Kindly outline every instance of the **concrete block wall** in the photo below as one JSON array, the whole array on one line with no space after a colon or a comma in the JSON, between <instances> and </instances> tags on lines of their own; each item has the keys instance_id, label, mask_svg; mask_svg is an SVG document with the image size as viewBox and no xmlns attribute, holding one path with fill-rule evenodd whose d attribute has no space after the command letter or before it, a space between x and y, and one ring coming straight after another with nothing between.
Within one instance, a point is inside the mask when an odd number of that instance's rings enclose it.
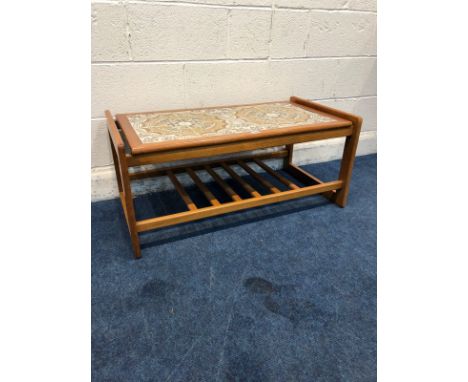
<instances>
[{"instance_id":1,"label":"concrete block wall","mask_svg":"<svg viewBox=\"0 0 468 382\"><path fill-rule=\"evenodd\" d=\"M361 155L376 152L376 0L123 0L92 0L92 29L92 199L97 200L117 196L103 112L108 108L114 113L176 108L188 108L254 102L285 100L294 95L315 100L362 115L365 121L358 151ZM335 159L341 156L342 139L297 145L294 161L301 164Z\"/></svg>"}]
</instances>

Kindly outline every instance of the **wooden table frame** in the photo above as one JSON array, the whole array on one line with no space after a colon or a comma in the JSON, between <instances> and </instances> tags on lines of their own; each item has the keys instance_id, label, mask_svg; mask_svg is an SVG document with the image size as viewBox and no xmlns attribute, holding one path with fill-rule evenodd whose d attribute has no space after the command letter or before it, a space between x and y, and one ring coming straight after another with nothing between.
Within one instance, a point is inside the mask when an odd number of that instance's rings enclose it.
<instances>
[{"instance_id":1,"label":"wooden table frame","mask_svg":"<svg viewBox=\"0 0 468 382\"><path fill-rule=\"evenodd\" d=\"M139 233L164 227L211 217L227 213L312 195L321 194L341 207L345 207L347 200L354 161L362 123L361 117L296 97L291 97L290 102L298 106L335 117L341 121L346 121L333 128L317 127L309 129L279 129L268 136L253 135L248 139L225 139L197 145L189 144L185 147L169 147L149 151L139 150L128 150L128 136L119 117L115 121L109 110L105 112L120 198L130 234L135 258L141 258ZM187 207L187 211L137 221L130 181L157 176L168 176ZM293 144L346 136L338 180L324 182L292 163ZM286 146L282 150L268 153L244 155L239 155L232 159L184 165L177 165L160 169L129 171L130 168L150 164L157 164L179 160L207 158L217 155L238 153L277 146ZM210 203L208 207L198 208L187 193L175 174L187 173ZM231 202L221 203L202 182L195 171L206 171L231 199ZM272 193L263 196L250 184L239 176L231 165L237 164ZM221 168L245 189L252 197L243 200L214 169ZM283 168L292 178L306 186L302 186L276 172L261 160L272 158L283 158ZM282 192L247 163L252 162L290 189Z\"/></svg>"}]
</instances>

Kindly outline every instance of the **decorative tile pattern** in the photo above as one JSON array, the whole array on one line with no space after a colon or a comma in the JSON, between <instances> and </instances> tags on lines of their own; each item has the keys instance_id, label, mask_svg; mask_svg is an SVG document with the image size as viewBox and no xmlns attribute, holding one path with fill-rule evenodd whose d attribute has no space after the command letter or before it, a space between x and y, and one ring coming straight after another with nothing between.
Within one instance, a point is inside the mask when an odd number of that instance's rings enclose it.
<instances>
[{"instance_id":1,"label":"decorative tile pattern","mask_svg":"<svg viewBox=\"0 0 468 382\"><path fill-rule=\"evenodd\" d=\"M128 115L128 119L143 143L148 143L219 136L246 133L259 133L266 130L336 121L332 118L327 117L311 111L305 110L289 103L271 103L266 104L186 111L168 112Z\"/></svg>"}]
</instances>

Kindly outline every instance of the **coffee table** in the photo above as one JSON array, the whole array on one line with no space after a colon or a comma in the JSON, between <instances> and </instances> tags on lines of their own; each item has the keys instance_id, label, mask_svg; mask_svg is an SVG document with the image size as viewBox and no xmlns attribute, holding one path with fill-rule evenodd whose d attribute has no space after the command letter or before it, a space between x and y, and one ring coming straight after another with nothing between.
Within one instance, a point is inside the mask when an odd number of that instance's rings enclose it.
<instances>
[{"instance_id":1,"label":"coffee table","mask_svg":"<svg viewBox=\"0 0 468 382\"><path fill-rule=\"evenodd\" d=\"M289 101L183 110L117 114L114 118L109 110L105 112L119 192L124 213L129 230L135 258L141 258L140 233L151 230L269 204L317 194L324 196L341 207L345 207L349 190L351 175L362 123L361 117L314 102L292 96ZM162 176L168 177L186 206L186 211L139 220L136 219L131 181ZM338 180L324 182L292 163L293 146L297 143L328 139L346 136ZM207 200L209 206L197 206L178 178L183 173L187 174ZM229 202L221 202L210 189L210 184L217 184L229 198ZM274 170L264 160L282 157L284 173ZM213 181L205 184L199 176L202 171ZM243 196L232 187L232 181L245 191ZM169 163L161 168L146 168L150 165ZM280 146L278 151L259 150ZM249 175L254 182L247 180L242 173Z\"/></svg>"}]
</instances>

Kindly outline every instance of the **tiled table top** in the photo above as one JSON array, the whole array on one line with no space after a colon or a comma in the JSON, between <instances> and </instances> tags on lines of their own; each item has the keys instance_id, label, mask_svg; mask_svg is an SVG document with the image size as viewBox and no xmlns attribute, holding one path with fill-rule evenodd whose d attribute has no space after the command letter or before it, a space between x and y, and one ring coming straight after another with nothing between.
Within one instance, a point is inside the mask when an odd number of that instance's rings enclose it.
<instances>
[{"instance_id":1,"label":"tiled table top","mask_svg":"<svg viewBox=\"0 0 468 382\"><path fill-rule=\"evenodd\" d=\"M289 103L270 103L254 105L201 109L195 110L161 112L138 114L131 114L127 115L128 120L143 144L148 143L164 142L182 139L192 139L246 133L259 133L266 130L297 126L310 125L336 121L336 119L305 109Z\"/></svg>"},{"instance_id":2,"label":"tiled table top","mask_svg":"<svg viewBox=\"0 0 468 382\"><path fill-rule=\"evenodd\" d=\"M352 126L350 121L315 108L290 101L243 105L225 106L183 110L169 110L153 112L116 114L116 119L126 138L132 154L153 153L159 151L173 150L249 141L289 136L293 134L305 133Z\"/></svg>"}]
</instances>

